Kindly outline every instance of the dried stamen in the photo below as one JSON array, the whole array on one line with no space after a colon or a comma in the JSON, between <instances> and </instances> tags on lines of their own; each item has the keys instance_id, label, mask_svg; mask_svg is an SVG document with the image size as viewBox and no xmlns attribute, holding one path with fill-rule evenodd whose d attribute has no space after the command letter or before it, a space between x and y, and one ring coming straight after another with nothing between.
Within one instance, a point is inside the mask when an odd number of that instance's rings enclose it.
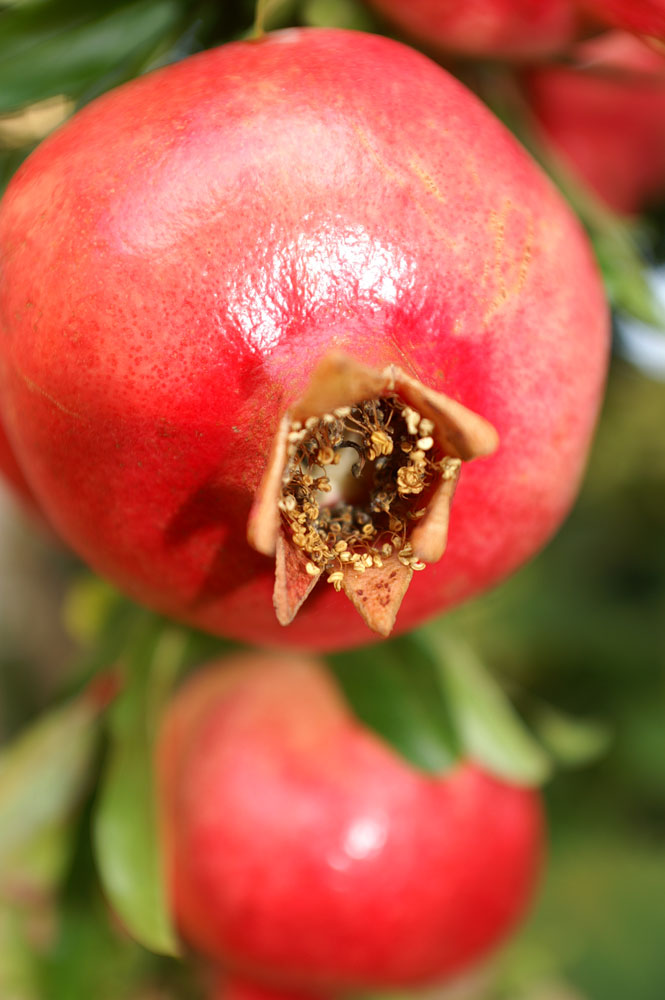
<instances>
[{"instance_id":1,"label":"dried stamen","mask_svg":"<svg viewBox=\"0 0 665 1000\"><path fill-rule=\"evenodd\" d=\"M428 493L433 485L441 479L452 459L441 454L432 437L433 425L394 393L305 420L304 430L299 421L292 422L288 435L289 450L279 507L293 542L308 557L307 572L314 576L323 570L337 591L341 588L344 579L343 566L348 563L359 574L375 566L382 569L382 559L396 552L401 563L413 570L423 569L424 565L414 554L408 539L411 523L424 515L427 506L414 507L414 498ZM357 458L349 471L358 484L342 483L342 494L336 496L332 483L344 449L355 451ZM314 467L323 471L323 475L312 475Z\"/></svg>"}]
</instances>

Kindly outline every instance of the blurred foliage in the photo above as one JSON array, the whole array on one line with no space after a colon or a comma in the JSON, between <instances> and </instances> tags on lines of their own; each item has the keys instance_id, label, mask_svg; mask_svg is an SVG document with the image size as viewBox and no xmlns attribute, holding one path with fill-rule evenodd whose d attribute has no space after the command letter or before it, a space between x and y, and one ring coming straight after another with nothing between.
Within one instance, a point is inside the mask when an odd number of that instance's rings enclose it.
<instances>
[{"instance_id":1,"label":"blurred foliage","mask_svg":"<svg viewBox=\"0 0 665 1000\"><path fill-rule=\"evenodd\" d=\"M551 855L545 890L530 924L490 969L449 996L469 1000L661 1000L665 989L665 958L661 944L665 913L665 453L662 440L665 386L616 361L585 487L569 520L544 553L503 586L411 637L332 659L330 665L356 713L420 767L441 772L469 747L490 766L516 779L536 782L558 764L547 792L551 830ZM197 1000L201 986L193 966L152 954L130 937L125 926L149 948L175 951L163 903L151 786L151 741L159 706L180 673L227 650L230 645L174 625L135 607L102 582L80 577L78 564L44 545L34 559L60 595L69 586L63 617L78 654L68 659L63 636L26 640L25 622L13 629L7 610L0 617L0 732L6 737L22 731L0 754L0 999L5 1000ZM253 0L104 0L92 6L79 0L0 0L0 191L36 142L74 110L106 90L138 74L252 31ZM662 311L648 289L642 257L665 257L665 215L655 213L636 228L614 219L555 164L546 163L592 234L613 303L626 312L662 326ZM380 27L359 0L268 0L265 27L304 24L375 30ZM505 73L465 67L464 77L526 141L529 129ZM119 687L110 710L92 696L98 677L118 677ZM57 694L57 707L40 714Z\"/></svg>"}]
</instances>

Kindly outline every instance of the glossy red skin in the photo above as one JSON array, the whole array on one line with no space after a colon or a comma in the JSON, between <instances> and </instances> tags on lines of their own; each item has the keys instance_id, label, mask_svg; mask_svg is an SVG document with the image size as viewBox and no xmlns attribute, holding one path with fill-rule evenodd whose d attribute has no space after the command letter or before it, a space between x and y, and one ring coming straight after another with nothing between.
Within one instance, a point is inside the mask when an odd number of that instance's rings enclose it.
<instances>
[{"instance_id":1,"label":"glossy red skin","mask_svg":"<svg viewBox=\"0 0 665 1000\"><path fill-rule=\"evenodd\" d=\"M251 655L198 674L176 697L163 723L158 748L161 812L173 909L180 932L191 947L242 972L255 983L307 991L410 986L448 979L484 956L514 928L532 894L542 852L542 814L537 793L506 784L467 762L439 778L418 772L351 716L326 672L316 662Z\"/></svg>"},{"instance_id":2,"label":"glossy red skin","mask_svg":"<svg viewBox=\"0 0 665 1000\"><path fill-rule=\"evenodd\" d=\"M250 550L245 539L248 514L281 412L302 392L314 367L332 347L378 368L393 362L491 420L502 438L498 454L464 467L454 506L448 553L440 563L415 576L396 623L401 631L492 584L533 554L562 519L576 492L601 394L608 341L605 299L586 239L557 192L512 137L463 86L419 53L388 39L352 32L310 29L280 32L257 44L243 42L210 51L135 81L90 105L42 145L18 172L0 209L0 345L6 422L37 493L59 530L91 565L140 601L213 632L262 643L317 648L346 647L375 638L343 595L321 582L289 628L278 626L272 605L273 561Z\"/></svg>"},{"instance_id":3,"label":"glossy red skin","mask_svg":"<svg viewBox=\"0 0 665 1000\"><path fill-rule=\"evenodd\" d=\"M551 67L534 70L526 79L528 100L546 139L569 166L615 211L626 214L638 213L665 195L665 57L635 37L620 33L613 33L579 48L579 62L583 68Z\"/></svg>"},{"instance_id":4,"label":"glossy red skin","mask_svg":"<svg viewBox=\"0 0 665 1000\"><path fill-rule=\"evenodd\" d=\"M639 34L665 39L665 0L582 0L587 10L602 23Z\"/></svg>"},{"instance_id":5,"label":"glossy red skin","mask_svg":"<svg viewBox=\"0 0 665 1000\"><path fill-rule=\"evenodd\" d=\"M547 56L563 49L580 35L581 25L576 0L450 0L369 0L370 4L396 26L422 45L443 51L468 56L507 59L521 59Z\"/></svg>"}]
</instances>

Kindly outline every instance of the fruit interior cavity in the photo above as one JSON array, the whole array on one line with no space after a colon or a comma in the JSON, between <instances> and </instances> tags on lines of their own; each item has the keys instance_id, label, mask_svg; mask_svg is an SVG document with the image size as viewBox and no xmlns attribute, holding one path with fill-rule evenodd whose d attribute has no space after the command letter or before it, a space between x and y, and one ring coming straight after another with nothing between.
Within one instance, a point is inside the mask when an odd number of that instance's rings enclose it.
<instances>
[{"instance_id":1,"label":"fruit interior cavity","mask_svg":"<svg viewBox=\"0 0 665 1000\"><path fill-rule=\"evenodd\" d=\"M288 456L279 506L285 526L294 544L307 556L306 571L313 577L327 571L327 579L338 591L342 588L345 565L359 573L383 565L383 559L396 553L401 564L415 571L425 569L425 563L418 559L409 540L412 525L425 515L431 493L441 480L455 477L461 463L458 458L445 455L433 436L435 424L393 393L340 407L323 416L291 421L288 437Z\"/></svg>"}]
</instances>

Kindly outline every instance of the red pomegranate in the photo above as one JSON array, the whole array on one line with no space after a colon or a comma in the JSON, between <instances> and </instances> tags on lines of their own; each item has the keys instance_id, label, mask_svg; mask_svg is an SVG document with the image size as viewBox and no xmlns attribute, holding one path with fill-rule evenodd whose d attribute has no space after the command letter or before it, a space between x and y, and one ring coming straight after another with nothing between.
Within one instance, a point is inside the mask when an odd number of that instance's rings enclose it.
<instances>
[{"instance_id":1,"label":"red pomegranate","mask_svg":"<svg viewBox=\"0 0 665 1000\"><path fill-rule=\"evenodd\" d=\"M209 51L139 79L90 104L42 145L15 175L0 209L0 361L5 419L15 448L55 526L85 560L139 601L214 632L265 643L316 648L346 647L372 638L365 621L385 635L403 597L400 631L492 584L533 554L559 523L575 495L598 406L606 363L607 319L603 292L586 239L554 188L511 136L461 84L417 52L386 38L333 30L291 30ZM444 558L449 508L461 462L496 448L497 453L463 467L454 501L449 546ZM289 622L324 570L330 583L316 586L287 631L277 622Z\"/></svg>"},{"instance_id":2,"label":"red pomegranate","mask_svg":"<svg viewBox=\"0 0 665 1000\"><path fill-rule=\"evenodd\" d=\"M469 56L508 59L540 58L562 50L580 34L581 22L576 0L464 0L410 0L409 4L400 0L369 0L370 4L393 24L422 45L436 50Z\"/></svg>"},{"instance_id":3,"label":"red pomegranate","mask_svg":"<svg viewBox=\"0 0 665 1000\"><path fill-rule=\"evenodd\" d=\"M537 68L525 78L528 99L546 140L574 171L612 208L621 213L636 213L665 195L665 57L634 36L621 33L611 33L579 47L575 53L576 66Z\"/></svg>"},{"instance_id":4,"label":"red pomegranate","mask_svg":"<svg viewBox=\"0 0 665 1000\"><path fill-rule=\"evenodd\" d=\"M584 8L602 23L639 34L665 39L665 0L582 0Z\"/></svg>"},{"instance_id":5,"label":"red pomegranate","mask_svg":"<svg viewBox=\"0 0 665 1000\"><path fill-rule=\"evenodd\" d=\"M308 993L342 989L400 987L447 979L485 955L514 928L531 896L542 852L542 816L536 792L506 784L468 762L437 778L417 771L353 718L326 671L314 661L246 653L199 673L176 695L163 720L157 750L162 825L172 906L179 931L190 946L259 985Z\"/></svg>"}]
</instances>

